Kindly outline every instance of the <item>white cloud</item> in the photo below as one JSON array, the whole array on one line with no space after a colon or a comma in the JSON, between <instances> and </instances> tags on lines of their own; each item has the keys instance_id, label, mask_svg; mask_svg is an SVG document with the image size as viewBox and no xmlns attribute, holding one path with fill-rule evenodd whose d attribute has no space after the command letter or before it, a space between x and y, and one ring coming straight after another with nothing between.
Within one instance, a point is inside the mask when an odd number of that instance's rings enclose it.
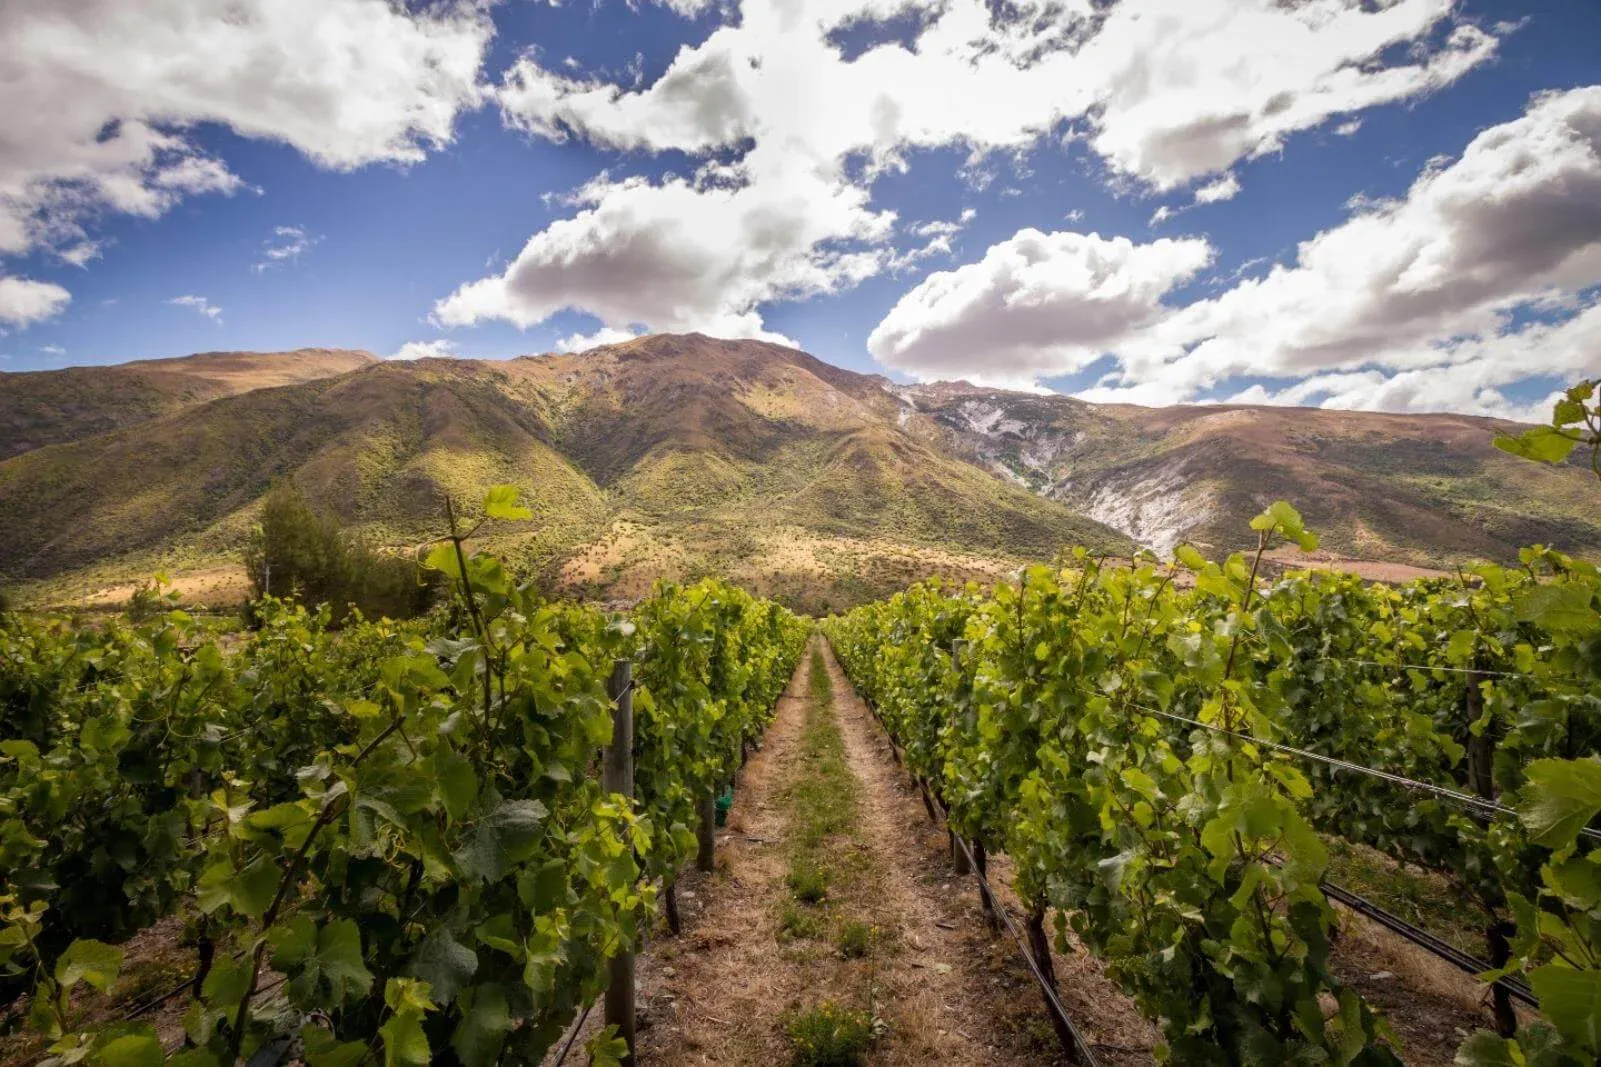
<instances>
[{"instance_id":1,"label":"white cloud","mask_svg":"<svg viewBox=\"0 0 1601 1067\"><path fill-rule=\"evenodd\" d=\"M1231 199L1239 193L1242 187L1236 175L1231 172L1222 175L1216 179L1198 188L1195 192L1194 204L1208 204Z\"/></svg>"},{"instance_id":2,"label":"white cloud","mask_svg":"<svg viewBox=\"0 0 1601 1067\"><path fill-rule=\"evenodd\" d=\"M430 341L414 341L403 344L395 353L388 357L391 360L413 360L427 358L450 358L457 355L458 345L454 342L442 338Z\"/></svg>"},{"instance_id":3,"label":"white cloud","mask_svg":"<svg viewBox=\"0 0 1601 1067\"><path fill-rule=\"evenodd\" d=\"M582 352L599 347L618 344L631 340L641 335L637 330L602 327L589 334L576 333L559 338L555 349L560 352Z\"/></svg>"},{"instance_id":4,"label":"white cloud","mask_svg":"<svg viewBox=\"0 0 1601 1067\"><path fill-rule=\"evenodd\" d=\"M263 242L263 258L252 265L254 273L262 273L274 266L294 261L321 241L321 237L311 234L302 226L275 226L271 238Z\"/></svg>"},{"instance_id":5,"label":"white cloud","mask_svg":"<svg viewBox=\"0 0 1601 1067\"><path fill-rule=\"evenodd\" d=\"M189 308L221 325L222 308L210 304L206 297L196 295L185 295L165 300L168 305Z\"/></svg>"},{"instance_id":6,"label":"white cloud","mask_svg":"<svg viewBox=\"0 0 1601 1067\"><path fill-rule=\"evenodd\" d=\"M0 326L22 327L51 318L60 313L72 300L68 290L56 284L17 277L0 275Z\"/></svg>"},{"instance_id":7,"label":"white cloud","mask_svg":"<svg viewBox=\"0 0 1601 1067\"><path fill-rule=\"evenodd\" d=\"M615 330L646 323L652 330L689 331L794 343L766 329L757 307L767 301L802 298L840 290L880 270L885 254L867 246L885 239L893 227L894 215L869 211L863 190L775 158L776 170L736 186L671 178L655 184L636 178L616 182L603 175L577 194L584 210L537 233L503 272L463 286L435 306L434 318L448 326L499 318L525 328L565 310L583 310Z\"/></svg>"},{"instance_id":8,"label":"white cloud","mask_svg":"<svg viewBox=\"0 0 1601 1067\"><path fill-rule=\"evenodd\" d=\"M903 297L869 336L868 348L880 363L924 379L959 376L974 380L1013 384L1077 370L1119 346L1164 314L1162 296L1209 264L1213 253L1205 239L1161 239L1148 244L1073 232L1046 233L1028 228L989 249L982 261L931 275Z\"/></svg>"},{"instance_id":9,"label":"white cloud","mask_svg":"<svg viewBox=\"0 0 1601 1067\"><path fill-rule=\"evenodd\" d=\"M965 174L986 175L985 157L1057 145L1063 122L1082 123L1081 135L1117 174L1160 191L1221 174L1203 192L1218 200L1238 187L1227 171L1236 161L1279 149L1288 135L1371 106L1411 98L1448 83L1493 53L1494 38L1454 19L1453 0L1399 0L1375 7L1360 0L1316 0L1292 6L1269 0L1133 0L1107 9L1091 0L1028 0L999 9L983 0L744 0L735 19L680 52L662 75L649 84L581 76L526 54L507 72L496 94L507 125L554 141L576 135L604 147L632 151L680 151L705 160L693 178L594 180L577 196L577 214L537 232L507 271L464 285L435 307L437 320L458 325L495 317L529 327L566 308L588 311L614 330L640 322L654 329L697 329L733 336L767 336L759 306L829 292L946 249L935 233L923 249L894 250L890 214L871 209L870 181L885 170L904 168L911 149L962 145L972 153ZM830 37L839 28L907 13L924 17L913 43L881 43L847 59Z\"/></svg>"},{"instance_id":10,"label":"white cloud","mask_svg":"<svg viewBox=\"0 0 1601 1067\"><path fill-rule=\"evenodd\" d=\"M9 0L0 7L0 85L7 85L7 105L0 112L0 255L19 255L39 246L64 248L69 261L87 262L94 246L84 232L96 216L108 212L157 217L188 195L237 192L245 182L198 146L190 130L201 122L219 123L242 136L287 143L324 167L347 169L375 162L411 163L450 139L456 114L479 103L479 69L493 28L483 8L471 0L454 0L413 10L382 0L237 0L225 5L199 0L72 0Z\"/></svg>"},{"instance_id":11,"label":"white cloud","mask_svg":"<svg viewBox=\"0 0 1601 1067\"><path fill-rule=\"evenodd\" d=\"M984 0L831 0L802 6L770 0L745 0L738 24L721 26L699 45L683 49L660 79L638 91L605 81L570 77L525 56L509 71L498 97L508 124L558 140L572 132L615 148L700 152L736 146L745 139L783 140L810 158L836 160L862 150L884 163L911 147L965 144L980 152L1031 147L1063 120L1086 119L1090 144L1118 171L1163 190L1223 171L1239 160L1279 149L1288 135L1377 105L1411 98L1448 84L1492 54L1496 39L1471 25L1453 22L1453 0L1399 0L1376 7L1353 0L1319 0L1290 6L1266 0L1143 0L1121 3L1098 15L1088 0L1010 5L1011 17L996 15ZM891 41L847 60L828 40L829 32L854 21L885 17L900 10L928 15L911 49ZM1396 46L1409 46L1406 61L1387 61Z\"/></svg>"},{"instance_id":12,"label":"white cloud","mask_svg":"<svg viewBox=\"0 0 1601 1067\"><path fill-rule=\"evenodd\" d=\"M1089 142L1116 170L1163 190L1222 172L1236 162L1279 150L1290 135L1375 106L1413 98L1448 85L1493 55L1496 38L1467 23L1452 24L1453 0L1397 0L1372 6L1348 0L1319 0L1291 5L1255 0L1157 0L1114 8L1101 31L1074 58L1091 63L1098 71L1096 130ZM1389 63L1383 57L1404 44L1406 60Z\"/></svg>"},{"instance_id":13,"label":"white cloud","mask_svg":"<svg viewBox=\"0 0 1601 1067\"><path fill-rule=\"evenodd\" d=\"M1507 401L1506 389L1535 378L1573 378L1601 371L1601 102L1601 85L1536 97L1521 118L1480 132L1456 160L1432 161L1402 199L1354 202L1350 219L1301 244L1294 265L1277 265L1263 277L1245 280L1214 299L1197 302L1154 324L1122 358L1119 370L1085 397L1161 403L1190 399L1242 377L1266 377L1280 384L1254 386L1240 396L1261 402L1316 403L1346 407L1528 414L1530 409Z\"/></svg>"},{"instance_id":14,"label":"white cloud","mask_svg":"<svg viewBox=\"0 0 1601 1067\"><path fill-rule=\"evenodd\" d=\"M61 346L53 345L45 345L40 347L39 351L48 355L55 356L61 356L66 354L67 350Z\"/></svg>"}]
</instances>

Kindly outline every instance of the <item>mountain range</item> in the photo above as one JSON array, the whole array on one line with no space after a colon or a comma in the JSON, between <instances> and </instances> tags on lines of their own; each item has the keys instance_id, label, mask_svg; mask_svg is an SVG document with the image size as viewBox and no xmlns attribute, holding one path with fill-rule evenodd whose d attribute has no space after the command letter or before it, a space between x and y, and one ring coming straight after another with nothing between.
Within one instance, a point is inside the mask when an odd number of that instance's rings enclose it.
<instances>
[{"instance_id":1,"label":"mountain range","mask_svg":"<svg viewBox=\"0 0 1601 1067\"><path fill-rule=\"evenodd\" d=\"M1490 441L1512 424L1458 415L1396 415L1259 407L1210 406L1145 409L947 383L908 386L837 368L792 348L694 335L654 335L581 353L475 360L379 361L366 352L218 353L116 366L0 375L0 572L31 599L54 602L103 595L157 569L214 578L200 588L218 596L239 590L238 553L266 489L285 478L381 544L401 550L440 533L445 495L471 502L491 483L518 484L536 518L492 528L486 541L556 589L615 600L640 595L655 578L721 573L814 612L885 594L922 575L986 579L1078 544L1112 554L1192 540L1217 553L1246 543L1249 518L1274 498L1294 501L1334 558L1442 567L1474 558L1511 559L1521 544L1541 542L1584 553L1601 548L1601 493L1579 465L1542 468L1497 452Z\"/></svg>"}]
</instances>

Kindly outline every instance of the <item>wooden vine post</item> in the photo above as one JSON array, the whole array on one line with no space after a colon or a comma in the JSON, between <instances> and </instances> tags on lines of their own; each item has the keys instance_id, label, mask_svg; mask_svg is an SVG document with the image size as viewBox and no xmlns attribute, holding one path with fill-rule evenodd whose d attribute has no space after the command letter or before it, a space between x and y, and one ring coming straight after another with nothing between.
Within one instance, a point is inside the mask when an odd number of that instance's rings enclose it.
<instances>
[{"instance_id":1,"label":"wooden vine post","mask_svg":"<svg viewBox=\"0 0 1601 1067\"><path fill-rule=\"evenodd\" d=\"M632 665L630 660L618 660L614 664L607 690L613 702L613 741L605 753L603 768L603 788L609 793L620 793L632 800L635 794L633 748ZM627 1067L633 1067L636 1034L635 957L632 950L612 958L610 962L610 981L605 995L604 1020L606 1025L616 1027L618 1036L626 1042L628 1051L621 1061Z\"/></svg>"},{"instance_id":2,"label":"wooden vine post","mask_svg":"<svg viewBox=\"0 0 1601 1067\"><path fill-rule=\"evenodd\" d=\"M703 872L712 872L715 868L715 825L716 791L714 787L703 792L698 802L699 821L698 834L697 869Z\"/></svg>"}]
</instances>

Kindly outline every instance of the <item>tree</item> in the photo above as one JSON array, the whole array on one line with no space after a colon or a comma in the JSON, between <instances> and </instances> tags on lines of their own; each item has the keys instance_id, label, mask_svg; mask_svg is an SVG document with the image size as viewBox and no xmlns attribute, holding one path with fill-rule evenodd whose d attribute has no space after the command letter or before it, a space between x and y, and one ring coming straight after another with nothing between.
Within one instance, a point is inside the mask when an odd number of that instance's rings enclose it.
<instances>
[{"instance_id":1,"label":"tree","mask_svg":"<svg viewBox=\"0 0 1601 1067\"><path fill-rule=\"evenodd\" d=\"M269 491L263 505L261 519L246 548L245 560L254 596L294 597L308 603L329 603L340 616L353 607L368 615L408 618L426 611L432 600L436 581L412 559L384 552L360 536L346 531L333 513L317 510L293 483L284 482Z\"/></svg>"}]
</instances>

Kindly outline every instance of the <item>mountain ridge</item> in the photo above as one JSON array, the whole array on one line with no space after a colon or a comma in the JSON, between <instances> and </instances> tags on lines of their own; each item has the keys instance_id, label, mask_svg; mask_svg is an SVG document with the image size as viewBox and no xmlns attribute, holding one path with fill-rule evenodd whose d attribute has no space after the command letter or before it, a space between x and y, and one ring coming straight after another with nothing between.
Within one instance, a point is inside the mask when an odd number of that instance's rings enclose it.
<instances>
[{"instance_id":1,"label":"mountain ridge","mask_svg":"<svg viewBox=\"0 0 1601 1067\"><path fill-rule=\"evenodd\" d=\"M378 361L376 356L361 350L305 348L283 352L210 352L105 365L83 365L43 371L0 372L0 460L43 446L78 440L174 413L193 404L263 388L300 383L347 372Z\"/></svg>"},{"instance_id":2,"label":"mountain ridge","mask_svg":"<svg viewBox=\"0 0 1601 1067\"><path fill-rule=\"evenodd\" d=\"M558 588L598 597L641 593L654 578L718 572L813 611L885 593L925 574L984 579L1076 544L1123 554L1137 541L1166 551L1183 538L1220 552L1245 543L1248 518L1273 498L1296 502L1335 555L1438 566L1476 557L1508 558L1530 540L1586 552L1601 546L1601 514L1583 470L1538 468L1495 451L1489 442L1507 424L1472 416L1417 416L1235 406L1141 408L953 383L903 385L836 367L794 348L692 335L653 335L576 354L547 353L502 360L379 361L361 352L275 364L264 354L162 360L162 371L211 384L162 393L169 410L136 410L110 429L93 401L64 404L54 443L34 449L0 418L0 573L55 590L107 581L159 563L197 567L235 558L263 492L284 477L382 543L400 547L436 534L442 495L473 499L488 483L517 483L535 507L537 523L496 533L495 547ZM242 389L267 366L299 379ZM48 401L53 382L49 377L30 386ZM8 378L0 378L0 416L6 411Z\"/></svg>"}]
</instances>

